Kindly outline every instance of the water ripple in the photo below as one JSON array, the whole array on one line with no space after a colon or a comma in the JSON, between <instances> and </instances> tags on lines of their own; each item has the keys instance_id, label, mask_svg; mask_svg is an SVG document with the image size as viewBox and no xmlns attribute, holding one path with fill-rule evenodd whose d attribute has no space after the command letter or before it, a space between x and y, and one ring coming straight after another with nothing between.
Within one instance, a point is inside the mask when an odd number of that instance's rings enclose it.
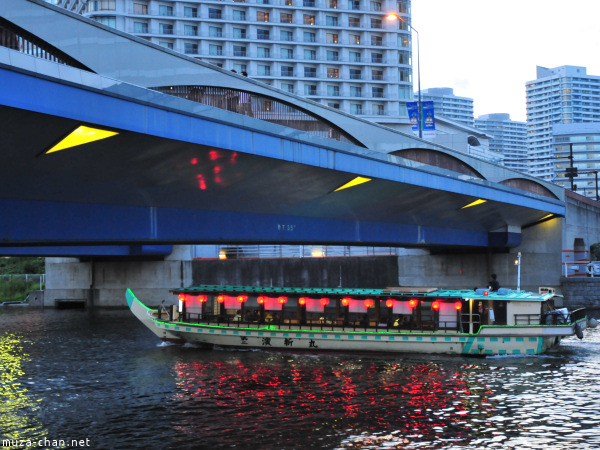
<instances>
[{"instance_id":1,"label":"water ripple","mask_svg":"<svg viewBox=\"0 0 600 450\"><path fill-rule=\"evenodd\" d=\"M544 356L476 358L415 356L319 355L262 352L210 351L174 346L158 346L156 340L125 311L91 316L79 312L0 313L0 325L16 345L4 352L6 364L3 392L18 392L21 404L13 410L4 408L13 419L0 423L0 434L57 438L92 439L94 449L150 448L273 449L402 449L423 448L446 449L545 449L600 448L600 355L600 331L588 331L584 340L566 338L559 351ZM14 354L29 355L14 364Z\"/></svg>"}]
</instances>

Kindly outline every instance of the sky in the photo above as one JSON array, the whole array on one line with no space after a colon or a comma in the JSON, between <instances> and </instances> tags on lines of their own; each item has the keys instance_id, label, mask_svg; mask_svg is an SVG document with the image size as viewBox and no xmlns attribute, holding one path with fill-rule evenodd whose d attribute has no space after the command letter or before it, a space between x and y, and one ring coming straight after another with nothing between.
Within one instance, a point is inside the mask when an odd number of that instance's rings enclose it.
<instances>
[{"instance_id":1,"label":"sky","mask_svg":"<svg viewBox=\"0 0 600 450\"><path fill-rule=\"evenodd\" d=\"M474 99L474 116L495 113L509 113L512 120L526 121L525 87L527 82L536 79L536 66L552 68L567 65L587 67L587 75L600 75L600 0L412 0L412 24L417 31L420 40L421 74L421 89L440 87L452 87L455 95ZM414 45L415 92L417 88L416 38Z\"/></svg>"}]
</instances>

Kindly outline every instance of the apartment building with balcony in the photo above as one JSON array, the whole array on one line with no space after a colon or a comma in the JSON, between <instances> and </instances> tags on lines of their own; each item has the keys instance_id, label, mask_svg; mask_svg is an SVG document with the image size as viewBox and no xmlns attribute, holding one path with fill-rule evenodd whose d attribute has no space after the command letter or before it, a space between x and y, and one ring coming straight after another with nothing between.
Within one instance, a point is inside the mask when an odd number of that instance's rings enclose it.
<instances>
[{"instance_id":1,"label":"apartment building with balcony","mask_svg":"<svg viewBox=\"0 0 600 450\"><path fill-rule=\"evenodd\" d=\"M553 134L553 126L557 124L564 124L594 122L600 122L600 76L588 75L586 67L570 66L563 66L555 68L546 68L537 66L537 79L526 82L527 122L528 174L547 180L555 181L563 181L556 171L555 161L556 149Z\"/></svg>"},{"instance_id":2,"label":"apartment building with balcony","mask_svg":"<svg viewBox=\"0 0 600 450\"><path fill-rule=\"evenodd\" d=\"M135 35L151 42L225 69L235 71L285 91L297 94L333 108L383 124L393 126L407 123L406 101L413 99L412 38L410 29L402 20L411 23L411 0L236 0L229 2L210 0L200 2L172 0L54 0L53 3L92 18L104 24ZM387 20L386 16L391 13L403 19Z\"/></svg>"}]
</instances>

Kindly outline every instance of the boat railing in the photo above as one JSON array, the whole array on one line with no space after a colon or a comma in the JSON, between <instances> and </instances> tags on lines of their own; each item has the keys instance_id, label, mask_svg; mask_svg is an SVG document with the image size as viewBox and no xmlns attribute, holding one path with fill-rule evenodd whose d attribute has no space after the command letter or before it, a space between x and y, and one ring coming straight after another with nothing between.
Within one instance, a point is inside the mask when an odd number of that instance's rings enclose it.
<instances>
[{"instance_id":1,"label":"boat railing","mask_svg":"<svg viewBox=\"0 0 600 450\"><path fill-rule=\"evenodd\" d=\"M574 323L578 321L587 317L586 309L584 308L579 308L569 313L568 323Z\"/></svg>"},{"instance_id":2,"label":"boat railing","mask_svg":"<svg viewBox=\"0 0 600 450\"><path fill-rule=\"evenodd\" d=\"M179 317L180 321L189 323L244 328L268 327L276 329L290 330L295 329L326 331L360 331L383 332L406 332L411 333L430 332L455 333L460 330L456 320L447 322L441 321L437 322L405 323L399 326L385 323L379 323L371 321L365 322L361 320L353 321L347 321L340 319L307 320L303 322L297 319L284 318L277 320L247 320L224 315L210 315L198 313L186 313L184 317Z\"/></svg>"}]
</instances>

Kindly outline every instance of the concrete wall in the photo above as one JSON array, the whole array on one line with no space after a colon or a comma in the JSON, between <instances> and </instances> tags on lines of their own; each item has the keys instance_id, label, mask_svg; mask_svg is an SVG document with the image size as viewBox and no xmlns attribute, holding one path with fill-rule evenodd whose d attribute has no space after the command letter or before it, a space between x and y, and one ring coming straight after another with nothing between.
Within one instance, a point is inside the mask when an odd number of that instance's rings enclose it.
<instances>
[{"instance_id":1,"label":"concrete wall","mask_svg":"<svg viewBox=\"0 0 600 450\"><path fill-rule=\"evenodd\" d=\"M298 258L256 259L221 260L201 260L193 261L193 284L209 284L298 287L362 287L381 288L397 285L397 277L398 269L396 257L389 256L381 257L364 257Z\"/></svg>"},{"instance_id":2,"label":"concrete wall","mask_svg":"<svg viewBox=\"0 0 600 450\"><path fill-rule=\"evenodd\" d=\"M454 253L450 252L434 254L424 250L407 250L399 259L399 284L406 286L426 286L452 288L461 288L488 287L491 273L496 273L502 287L516 289L518 284L518 268L515 264L518 252L521 252L521 276L520 289L537 292L540 286L554 287L559 292L561 287L561 264L563 219L553 219L522 230L522 245L508 251L481 253Z\"/></svg>"},{"instance_id":3,"label":"concrete wall","mask_svg":"<svg viewBox=\"0 0 600 450\"><path fill-rule=\"evenodd\" d=\"M126 307L125 290L130 287L138 296L149 304L158 304L164 299L171 299L170 288L189 286L192 278L190 250L190 246L176 246L170 256L161 261L119 260L101 260L82 262L75 258L46 258L46 289L43 303L47 307L54 307L56 300L85 300L88 307Z\"/></svg>"},{"instance_id":4,"label":"concrete wall","mask_svg":"<svg viewBox=\"0 0 600 450\"><path fill-rule=\"evenodd\" d=\"M577 240L582 243L582 247L589 251L591 245L600 241L600 212L599 203L577 194L567 191L566 199L568 220L564 229L563 239L565 250L575 250Z\"/></svg>"},{"instance_id":5,"label":"concrete wall","mask_svg":"<svg viewBox=\"0 0 600 450\"><path fill-rule=\"evenodd\" d=\"M565 306L574 309L580 307L584 307L589 310L588 316L597 318L600 317L600 278L596 277L594 278L567 278L563 279L562 284L563 295L565 296Z\"/></svg>"}]
</instances>

